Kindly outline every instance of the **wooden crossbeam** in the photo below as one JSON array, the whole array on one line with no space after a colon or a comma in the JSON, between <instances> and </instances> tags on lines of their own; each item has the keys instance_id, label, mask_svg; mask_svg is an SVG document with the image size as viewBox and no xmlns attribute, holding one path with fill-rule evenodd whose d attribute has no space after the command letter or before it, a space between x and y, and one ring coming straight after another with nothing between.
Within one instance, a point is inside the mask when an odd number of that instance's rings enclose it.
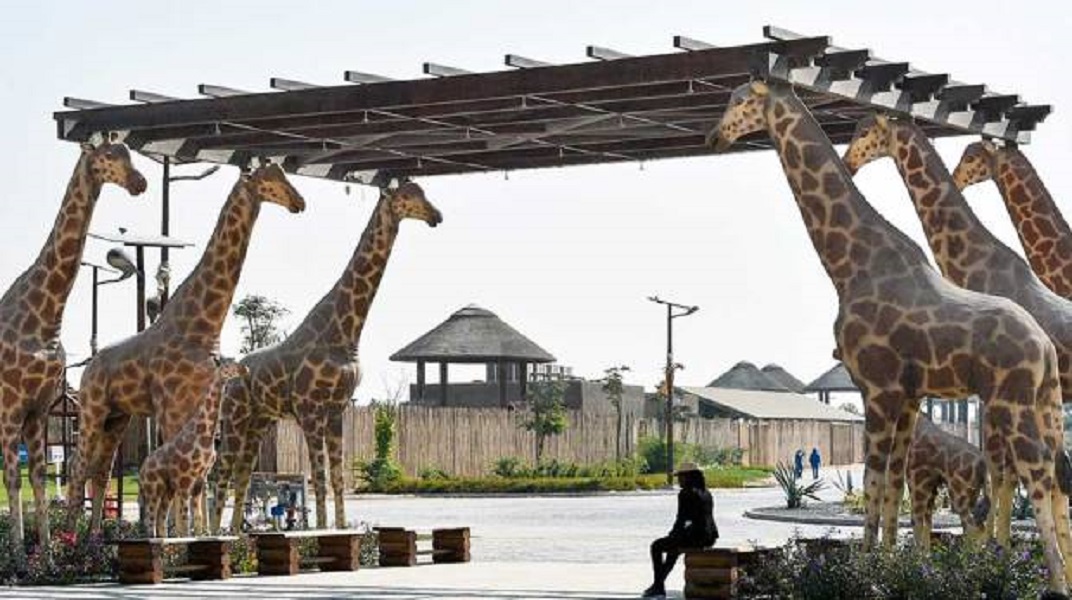
<instances>
[{"instance_id":1,"label":"wooden crossbeam","mask_svg":"<svg viewBox=\"0 0 1072 600\"><path fill-rule=\"evenodd\" d=\"M900 89L910 94L913 102L917 103L929 100L945 86L949 81L949 76L946 74L907 74L895 85Z\"/></svg>"},{"instance_id":2,"label":"wooden crossbeam","mask_svg":"<svg viewBox=\"0 0 1072 600\"><path fill-rule=\"evenodd\" d=\"M282 78L272 77L270 80L270 88L285 91L293 91L309 89L319 87L317 85L300 81Z\"/></svg>"},{"instance_id":3,"label":"wooden crossbeam","mask_svg":"<svg viewBox=\"0 0 1072 600\"><path fill-rule=\"evenodd\" d=\"M110 107L115 106L114 104L101 102L87 99L65 96L63 99L63 105L64 107L76 110L83 110Z\"/></svg>"},{"instance_id":4,"label":"wooden crossbeam","mask_svg":"<svg viewBox=\"0 0 1072 600\"><path fill-rule=\"evenodd\" d=\"M514 54L506 54L504 61L507 66L522 69L551 66L551 63L544 62Z\"/></svg>"},{"instance_id":5,"label":"wooden crossbeam","mask_svg":"<svg viewBox=\"0 0 1072 600\"><path fill-rule=\"evenodd\" d=\"M673 47L686 51L695 51L712 49L718 46L696 39L680 35L675 35L673 38Z\"/></svg>"},{"instance_id":6,"label":"wooden crossbeam","mask_svg":"<svg viewBox=\"0 0 1072 600\"><path fill-rule=\"evenodd\" d=\"M1019 105L1011 108L1006 112L1006 117L1009 121L1013 122L1017 129L1023 131L1030 131L1034 130L1037 124L1043 121L1052 111L1051 105Z\"/></svg>"},{"instance_id":7,"label":"wooden crossbeam","mask_svg":"<svg viewBox=\"0 0 1072 600\"><path fill-rule=\"evenodd\" d=\"M387 77L375 74L350 70L344 71L344 80L350 83L363 84L382 83L392 81L392 79Z\"/></svg>"},{"instance_id":8,"label":"wooden crossbeam","mask_svg":"<svg viewBox=\"0 0 1072 600\"><path fill-rule=\"evenodd\" d=\"M209 84L198 84L198 93L201 95L214 98L222 98L245 95L249 94L250 92L224 86Z\"/></svg>"},{"instance_id":9,"label":"wooden crossbeam","mask_svg":"<svg viewBox=\"0 0 1072 600\"><path fill-rule=\"evenodd\" d=\"M888 91L893 83L909 72L910 67L907 62L872 62L865 65L856 71L856 76L867 82L868 91L872 92L881 91Z\"/></svg>"},{"instance_id":10,"label":"wooden crossbeam","mask_svg":"<svg viewBox=\"0 0 1072 600\"><path fill-rule=\"evenodd\" d=\"M137 89L131 89L129 92L129 97L132 101L144 103L151 103L168 102L180 100L179 98L156 93Z\"/></svg>"},{"instance_id":11,"label":"wooden crossbeam","mask_svg":"<svg viewBox=\"0 0 1072 600\"><path fill-rule=\"evenodd\" d=\"M986 122L991 122L1000 121L1006 111L1019 104L1020 100L1018 95L1012 95L993 94L989 95L985 95L972 104L972 109L981 114L983 118Z\"/></svg>"},{"instance_id":12,"label":"wooden crossbeam","mask_svg":"<svg viewBox=\"0 0 1072 600\"><path fill-rule=\"evenodd\" d=\"M631 55L608 48L594 45L590 45L586 47L586 56L592 59L606 61L617 60L631 57Z\"/></svg>"},{"instance_id":13,"label":"wooden crossbeam","mask_svg":"<svg viewBox=\"0 0 1072 600\"><path fill-rule=\"evenodd\" d=\"M448 77L471 74L473 72L463 69L429 62L425 62L422 66L423 73L437 77Z\"/></svg>"},{"instance_id":14,"label":"wooden crossbeam","mask_svg":"<svg viewBox=\"0 0 1072 600\"><path fill-rule=\"evenodd\" d=\"M936 98L951 111L964 111L972 104L982 97L986 92L986 86L981 84L952 84L944 86L936 95Z\"/></svg>"}]
</instances>

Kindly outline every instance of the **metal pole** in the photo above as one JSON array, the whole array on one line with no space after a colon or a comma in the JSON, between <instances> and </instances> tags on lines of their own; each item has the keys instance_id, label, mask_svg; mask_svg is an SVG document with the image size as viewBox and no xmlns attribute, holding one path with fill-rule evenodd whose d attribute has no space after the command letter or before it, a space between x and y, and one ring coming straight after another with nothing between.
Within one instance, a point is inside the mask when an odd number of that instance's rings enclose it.
<instances>
[{"instance_id":1,"label":"metal pole","mask_svg":"<svg viewBox=\"0 0 1072 600\"><path fill-rule=\"evenodd\" d=\"M666 380L666 450L667 462L666 467L667 485L673 485L674 456L673 445L673 382L674 376L672 342L672 306L667 304L667 357L665 382Z\"/></svg>"},{"instance_id":2,"label":"metal pole","mask_svg":"<svg viewBox=\"0 0 1072 600\"><path fill-rule=\"evenodd\" d=\"M145 328L145 283L144 254L144 247L139 244L136 248L136 265L138 272L138 278L136 284L137 322L137 332L142 332Z\"/></svg>"},{"instance_id":3,"label":"metal pole","mask_svg":"<svg viewBox=\"0 0 1072 600\"><path fill-rule=\"evenodd\" d=\"M93 265L92 272L91 330L91 338L90 342L91 356L95 356L98 349L98 273L99 269Z\"/></svg>"},{"instance_id":4,"label":"metal pole","mask_svg":"<svg viewBox=\"0 0 1072 600\"><path fill-rule=\"evenodd\" d=\"M170 194L170 158L166 156L163 159L162 204L161 229L161 235L165 237L169 236ZM168 264L169 260L169 247L166 245L161 245L160 252L161 268L165 268ZM167 284L165 284L160 295L160 311L166 305L169 295Z\"/></svg>"}]
</instances>

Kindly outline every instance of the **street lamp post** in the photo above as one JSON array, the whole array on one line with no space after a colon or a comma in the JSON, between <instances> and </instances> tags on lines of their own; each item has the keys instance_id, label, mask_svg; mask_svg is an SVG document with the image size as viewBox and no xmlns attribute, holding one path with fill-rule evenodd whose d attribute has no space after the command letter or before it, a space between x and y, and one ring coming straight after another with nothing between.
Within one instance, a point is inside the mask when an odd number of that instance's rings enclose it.
<instances>
[{"instance_id":1,"label":"street lamp post","mask_svg":"<svg viewBox=\"0 0 1072 600\"><path fill-rule=\"evenodd\" d=\"M214 165L195 175L171 175L171 158L166 156L162 160L163 172L161 224L161 236L166 237L170 235L170 183L180 181L195 181L203 179L219 171L219 165ZM160 248L160 269L165 274L163 279L160 283L159 310L163 309L167 302L169 295L169 282L166 275L169 269L169 247L163 244Z\"/></svg>"},{"instance_id":2,"label":"street lamp post","mask_svg":"<svg viewBox=\"0 0 1072 600\"><path fill-rule=\"evenodd\" d=\"M667 484L673 485L674 458L673 445L673 422L674 372L677 367L673 359L673 319L691 315L699 310L699 306L689 306L663 300L656 296L647 298L654 303L666 305L667 313L666 327L667 331L667 346L665 376L666 402L666 452L667 462L666 466Z\"/></svg>"}]
</instances>

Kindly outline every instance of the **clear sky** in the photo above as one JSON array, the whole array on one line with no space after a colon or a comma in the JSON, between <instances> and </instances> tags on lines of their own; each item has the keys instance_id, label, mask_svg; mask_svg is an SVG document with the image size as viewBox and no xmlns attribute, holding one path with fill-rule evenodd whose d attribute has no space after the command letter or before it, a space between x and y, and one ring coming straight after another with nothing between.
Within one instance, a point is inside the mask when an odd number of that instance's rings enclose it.
<instances>
[{"instance_id":1,"label":"clear sky","mask_svg":"<svg viewBox=\"0 0 1072 600\"><path fill-rule=\"evenodd\" d=\"M507 51L558 64L584 61L584 45L596 44L638 54L670 51L674 33L725 46L760 41L763 24L832 37L838 46L871 48L880 57L901 61L1057 107L1026 150L1067 215L1072 215L1065 193L1072 188L1068 66L1072 17L1062 3L902 0L896 3L824 2L312 2L9 2L0 25L0 56L4 57L0 126L9 141L0 146L0 288L5 288L33 260L47 235L78 153L77 146L57 140L52 115L65 95L122 103L131 87L191 98L200 82L265 91L271 76L338 85L346 68L403 78L419 77L423 60L474 70L498 70ZM357 394L364 401L415 378L412 366L390 363L386 357L470 302L489 308L584 376L597 377L610 365L631 365L630 382L652 387L664 359L664 312L645 299L653 294L702 308L693 316L676 321L675 348L683 384L702 385L740 360L777 363L807 382L831 366L836 296L815 255L774 154L750 154L621 165L433 178L419 181L445 217L439 229L405 222L360 345L365 378ZM337 278L358 240L377 197L373 190L295 177L309 209L299 216L266 205L257 224L236 299L250 292L270 296L293 311L284 325L292 327ZM208 180L174 184L172 234L197 246L172 255L175 284L195 264L238 171L227 167ZM112 233L120 226L146 233L159 232L159 165L136 156L151 185L147 194L134 200L116 188L105 189L91 230ZM925 246L921 228L891 161L865 167L857 179L861 189L884 215ZM135 328L133 284L102 287L101 344L131 335ZM79 278L67 308L63 337L73 362L88 355L90 285L87 271ZM1018 251L1015 233L993 185L979 185L967 194L985 224ZM230 319L223 330L222 350L233 355L239 346L239 325ZM938 142L946 162L956 162L969 137ZM84 257L101 261L110 245L90 240Z\"/></svg>"}]
</instances>

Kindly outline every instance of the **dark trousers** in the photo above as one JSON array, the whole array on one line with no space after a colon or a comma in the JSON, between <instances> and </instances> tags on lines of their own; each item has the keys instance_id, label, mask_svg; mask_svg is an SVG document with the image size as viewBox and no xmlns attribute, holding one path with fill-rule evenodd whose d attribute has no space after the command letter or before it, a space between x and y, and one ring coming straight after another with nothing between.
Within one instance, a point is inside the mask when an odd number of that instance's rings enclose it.
<instances>
[{"instance_id":1,"label":"dark trousers","mask_svg":"<svg viewBox=\"0 0 1072 600\"><path fill-rule=\"evenodd\" d=\"M688 548L698 548L710 546L701 540L692 540L682 537L668 536L655 540L650 547L654 579L654 583L660 586L664 584L665 580L672 570L683 549Z\"/></svg>"},{"instance_id":2,"label":"dark trousers","mask_svg":"<svg viewBox=\"0 0 1072 600\"><path fill-rule=\"evenodd\" d=\"M818 479L819 475L819 464L814 464L816 465L812 465L813 479Z\"/></svg>"}]
</instances>

